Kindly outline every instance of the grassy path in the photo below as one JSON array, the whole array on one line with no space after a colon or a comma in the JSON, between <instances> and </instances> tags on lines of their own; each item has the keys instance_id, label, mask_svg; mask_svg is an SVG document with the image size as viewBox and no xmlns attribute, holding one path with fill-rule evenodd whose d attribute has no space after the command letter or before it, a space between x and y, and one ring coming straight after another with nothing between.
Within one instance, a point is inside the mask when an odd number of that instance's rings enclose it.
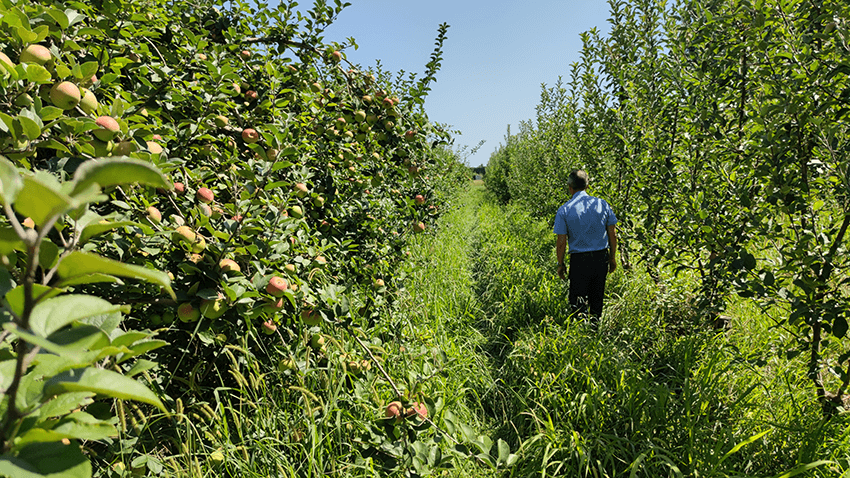
<instances>
[{"instance_id":1,"label":"grassy path","mask_svg":"<svg viewBox=\"0 0 850 478\"><path fill-rule=\"evenodd\" d=\"M566 317L566 289L554 274L554 237L546 223L532 219L519 208L497 206L487 201L482 187L473 187L459 198L457 207L443 219L436 236L420 236L412 247L413 257L408 273L407 317L414 334L443 353L431 382L453 415L493 439L502 438L519 457L509 476L777 476L796 467L846 454L850 419L828 424L818 422L818 410L805 400L804 379L782 362L767 360L768 369L749 360L736 343L746 343L754 349L769 350L767 338L748 335L746 329L727 335L701 330L682 331L680 326L689 311L675 295L662 295L640 272L618 273L609 278L609 297L599 334ZM835 461L792 476L841 476L847 469ZM486 476L479 467L455 470L455 476Z\"/></svg>"}]
</instances>

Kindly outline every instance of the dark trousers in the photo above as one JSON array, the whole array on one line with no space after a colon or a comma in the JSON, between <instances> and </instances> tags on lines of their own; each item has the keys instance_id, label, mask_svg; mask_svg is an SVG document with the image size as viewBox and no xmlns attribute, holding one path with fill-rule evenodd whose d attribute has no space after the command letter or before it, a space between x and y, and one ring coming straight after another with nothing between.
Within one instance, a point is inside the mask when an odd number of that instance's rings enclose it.
<instances>
[{"instance_id":1,"label":"dark trousers","mask_svg":"<svg viewBox=\"0 0 850 478\"><path fill-rule=\"evenodd\" d=\"M608 249L598 251L577 253L570 253L569 258L570 263L569 274L570 285L569 300L573 313L583 314L588 312L594 319L598 319L602 314L605 285L608 269Z\"/></svg>"}]
</instances>

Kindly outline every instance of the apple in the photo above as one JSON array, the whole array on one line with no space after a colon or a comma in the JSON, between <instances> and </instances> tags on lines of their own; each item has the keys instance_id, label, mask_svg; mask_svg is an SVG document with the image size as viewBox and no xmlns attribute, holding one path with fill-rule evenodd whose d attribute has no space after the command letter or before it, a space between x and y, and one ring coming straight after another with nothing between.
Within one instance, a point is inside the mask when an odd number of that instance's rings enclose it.
<instances>
[{"instance_id":1,"label":"apple","mask_svg":"<svg viewBox=\"0 0 850 478\"><path fill-rule=\"evenodd\" d=\"M215 116L214 121L215 125L219 128L223 128L227 126L229 124L229 120L226 116L222 115L219 115Z\"/></svg>"},{"instance_id":2,"label":"apple","mask_svg":"<svg viewBox=\"0 0 850 478\"><path fill-rule=\"evenodd\" d=\"M322 316L317 310L309 308L301 310L301 318L303 323L307 326L318 326L321 322Z\"/></svg>"},{"instance_id":3,"label":"apple","mask_svg":"<svg viewBox=\"0 0 850 478\"><path fill-rule=\"evenodd\" d=\"M98 101L96 97L93 92L87 88L82 88L82 96L80 101L79 106L86 114L90 114L94 113L97 109L99 105Z\"/></svg>"},{"instance_id":4,"label":"apple","mask_svg":"<svg viewBox=\"0 0 850 478\"><path fill-rule=\"evenodd\" d=\"M425 404L420 402L413 402L412 406L406 412L406 417L413 417L415 416L422 419L427 418L428 414L428 410Z\"/></svg>"},{"instance_id":5,"label":"apple","mask_svg":"<svg viewBox=\"0 0 850 478\"><path fill-rule=\"evenodd\" d=\"M307 184L301 183L296 183L294 188L295 190L295 195L300 198L302 198L308 195L309 194L309 190L306 185Z\"/></svg>"},{"instance_id":6,"label":"apple","mask_svg":"<svg viewBox=\"0 0 850 478\"><path fill-rule=\"evenodd\" d=\"M323 256L318 256L314 259L313 263L313 267L318 268L323 268L327 265L327 261L325 257Z\"/></svg>"},{"instance_id":7,"label":"apple","mask_svg":"<svg viewBox=\"0 0 850 478\"><path fill-rule=\"evenodd\" d=\"M420 194L418 195L416 195L414 199L415 204L420 205L424 204L425 200L424 196Z\"/></svg>"},{"instance_id":8,"label":"apple","mask_svg":"<svg viewBox=\"0 0 850 478\"><path fill-rule=\"evenodd\" d=\"M146 141L146 146L150 153L154 155L158 155L162 153L163 149L161 145L153 141Z\"/></svg>"},{"instance_id":9,"label":"apple","mask_svg":"<svg viewBox=\"0 0 850 478\"><path fill-rule=\"evenodd\" d=\"M385 283L381 278L377 279L373 282L373 288L375 289L379 289L385 287Z\"/></svg>"},{"instance_id":10,"label":"apple","mask_svg":"<svg viewBox=\"0 0 850 478\"><path fill-rule=\"evenodd\" d=\"M112 140L120 130L120 126L116 120L110 116L99 116L95 122L101 128L93 130L93 134L100 140L106 142Z\"/></svg>"},{"instance_id":11,"label":"apple","mask_svg":"<svg viewBox=\"0 0 850 478\"><path fill-rule=\"evenodd\" d=\"M136 143L132 141L121 141L114 146L112 153L115 156L125 156L129 155L137 149Z\"/></svg>"},{"instance_id":12,"label":"apple","mask_svg":"<svg viewBox=\"0 0 850 478\"><path fill-rule=\"evenodd\" d=\"M212 468L216 469L220 467L224 463L225 459L223 452L221 448L219 448L212 452L208 457L208 461Z\"/></svg>"},{"instance_id":13,"label":"apple","mask_svg":"<svg viewBox=\"0 0 850 478\"><path fill-rule=\"evenodd\" d=\"M340 63L342 59L342 55L340 51L335 51L331 53L331 61L334 63Z\"/></svg>"},{"instance_id":14,"label":"apple","mask_svg":"<svg viewBox=\"0 0 850 478\"><path fill-rule=\"evenodd\" d=\"M325 337L321 334L317 333L311 336L310 345L314 350L321 350L324 348L326 341Z\"/></svg>"},{"instance_id":15,"label":"apple","mask_svg":"<svg viewBox=\"0 0 850 478\"><path fill-rule=\"evenodd\" d=\"M266 287L266 292L275 297L281 297L287 289L287 282L282 278L278 276L273 276L269 281Z\"/></svg>"},{"instance_id":16,"label":"apple","mask_svg":"<svg viewBox=\"0 0 850 478\"><path fill-rule=\"evenodd\" d=\"M111 155L115 145L111 142L103 142L93 138L89 144L94 148L94 157L98 158L101 157L106 157Z\"/></svg>"},{"instance_id":17,"label":"apple","mask_svg":"<svg viewBox=\"0 0 850 478\"><path fill-rule=\"evenodd\" d=\"M228 258L224 258L219 261L219 266L222 272L227 273L233 272L237 272L241 273L241 267L232 259Z\"/></svg>"},{"instance_id":18,"label":"apple","mask_svg":"<svg viewBox=\"0 0 850 478\"><path fill-rule=\"evenodd\" d=\"M399 401L394 401L388 404L385 410L385 417L388 418L393 419L396 421L400 421L402 417L403 409L403 404Z\"/></svg>"},{"instance_id":19,"label":"apple","mask_svg":"<svg viewBox=\"0 0 850 478\"><path fill-rule=\"evenodd\" d=\"M174 190L179 194L184 194L186 189L184 184L180 182L174 182L173 184Z\"/></svg>"},{"instance_id":20,"label":"apple","mask_svg":"<svg viewBox=\"0 0 850 478\"><path fill-rule=\"evenodd\" d=\"M162 217L161 212L157 208L153 206L149 206L146 211L148 218L152 223L157 224L161 223Z\"/></svg>"},{"instance_id":21,"label":"apple","mask_svg":"<svg viewBox=\"0 0 850 478\"><path fill-rule=\"evenodd\" d=\"M312 92L317 93L321 91L322 90L322 86L321 83L315 82L309 85Z\"/></svg>"},{"instance_id":22,"label":"apple","mask_svg":"<svg viewBox=\"0 0 850 478\"><path fill-rule=\"evenodd\" d=\"M290 358L283 358L279 363L278 368L281 373L289 372L293 372L297 370L297 364Z\"/></svg>"},{"instance_id":23,"label":"apple","mask_svg":"<svg viewBox=\"0 0 850 478\"><path fill-rule=\"evenodd\" d=\"M35 225L34 221L31 217L27 217L22 221L22 225L27 228L34 229Z\"/></svg>"},{"instance_id":24,"label":"apple","mask_svg":"<svg viewBox=\"0 0 850 478\"><path fill-rule=\"evenodd\" d=\"M50 90L49 96L52 103L57 107L64 110L70 110L77 106L81 100L80 90L78 86L68 81L65 81L55 84Z\"/></svg>"},{"instance_id":25,"label":"apple","mask_svg":"<svg viewBox=\"0 0 850 478\"><path fill-rule=\"evenodd\" d=\"M232 82L232 87L237 94L240 94L241 92L241 87L239 83L234 82L233 84Z\"/></svg>"},{"instance_id":26,"label":"apple","mask_svg":"<svg viewBox=\"0 0 850 478\"><path fill-rule=\"evenodd\" d=\"M242 130L241 136L244 142L251 144L256 143L259 139L259 133L255 129L251 128L247 128Z\"/></svg>"},{"instance_id":27,"label":"apple","mask_svg":"<svg viewBox=\"0 0 850 478\"><path fill-rule=\"evenodd\" d=\"M313 202L314 206L319 207L323 207L325 200L322 196L318 196L314 198L313 197Z\"/></svg>"},{"instance_id":28,"label":"apple","mask_svg":"<svg viewBox=\"0 0 850 478\"><path fill-rule=\"evenodd\" d=\"M413 225L413 229L414 233L423 233L426 227L424 223L422 222L414 222Z\"/></svg>"},{"instance_id":29,"label":"apple","mask_svg":"<svg viewBox=\"0 0 850 478\"><path fill-rule=\"evenodd\" d=\"M6 65L6 67L10 69L14 69L15 65L11 60L5 53L1 52L0 53L0 62L1 62Z\"/></svg>"},{"instance_id":30,"label":"apple","mask_svg":"<svg viewBox=\"0 0 850 478\"><path fill-rule=\"evenodd\" d=\"M214 201L214 195L213 191L205 187L202 187L197 190L196 195L196 199L202 203L208 204Z\"/></svg>"},{"instance_id":31,"label":"apple","mask_svg":"<svg viewBox=\"0 0 850 478\"><path fill-rule=\"evenodd\" d=\"M262 332L267 335L271 335L275 333L277 329L277 327L273 320L270 319L262 323Z\"/></svg>"},{"instance_id":32,"label":"apple","mask_svg":"<svg viewBox=\"0 0 850 478\"><path fill-rule=\"evenodd\" d=\"M245 60L249 59L252 55L252 52L249 50L241 50L239 54L242 59Z\"/></svg>"},{"instance_id":33,"label":"apple","mask_svg":"<svg viewBox=\"0 0 850 478\"><path fill-rule=\"evenodd\" d=\"M283 309L284 305L284 298L280 298L276 300L271 300L265 303L262 308L263 312L269 314L273 314Z\"/></svg>"},{"instance_id":34,"label":"apple","mask_svg":"<svg viewBox=\"0 0 850 478\"><path fill-rule=\"evenodd\" d=\"M290 216L296 219L300 219L304 217L304 215L303 211L301 207L297 205L293 206L289 209L289 216Z\"/></svg>"},{"instance_id":35,"label":"apple","mask_svg":"<svg viewBox=\"0 0 850 478\"><path fill-rule=\"evenodd\" d=\"M255 100L258 98L258 94L256 91L252 90L248 90L245 94L246 99L251 100Z\"/></svg>"},{"instance_id":36,"label":"apple","mask_svg":"<svg viewBox=\"0 0 850 478\"><path fill-rule=\"evenodd\" d=\"M367 105L372 103L373 99L372 96L368 95L364 95L361 99L363 103L367 104Z\"/></svg>"},{"instance_id":37,"label":"apple","mask_svg":"<svg viewBox=\"0 0 850 478\"><path fill-rule=\"evenodd\" d=\"M33 104L33 100L32 96L26 93L22 93L16 97L13 103L16 106L27 108Z\"/></svg>"},{"instance_id":38,"label":"apple","mask_svg":"<svg viewBox=\"0 0 850 478\"><path fill-rule=\"evenodd\" d=\"M225 297L222 293L218 293L217 299L202 299L200 306L200 312L205 318L212 319L219 319L229 308Z\"/></svg>"},{"instance_id":39,"label":"apple","mask_svg":"<svg viewBox=\"0 0 850 478\"><path fill-rule=\"evenodd\" d=\"M203 53L199 53L197 56L198 59L202 61L206 61L208 60L208 56L207 55Z\"/></svg>"},{"instance_id":40,"label":"apple","mask_svg":"<svg viewBox=\"0 0 850 478\"><path fill-rule=\"evenodd\" d=\"M204 238L196 233L188 226L183 225L176 228L176 229L172 234L172 239L176 242L180 243L181 242L189 245L192 253L199 253L205 250L206 246L206 242Z\"/></svg>"},{"instance_id":41,"label":"apple","mask_svg":"<svg viewBox=\"0 0 850 478\"><path fill-rule=\"evenodd\" d=\"M208 217L212 217L213 213L212 209L209 205L205 203L202 203L198 205L198 209L203 216Z\"/></svg>"},{"instance_id":42,"label":"apple","mask_svg":"<svg viewBox=\"0 0 850 478\"><path fill-rule=\"evenodd\" d=\"M404 139L409 142L414 140L416 136L416 132L412 130L407 130L404 135Z\"/></svg>"},{"instance_id":43,"label":"apple","mask_svg":"<svg viewBox=\"0 0 850 478\"><path fill-rule=\"evenodd\" d=\"M291 263L289 263L285 265L284 268L287 273L294 274L296 271L295 265Z\"/></svg>"},{"instance_id":44,"label":"apple","mask_svg":"<svg viewBox=\"0 0 850 478\"><path fill-rule=\"evenodd\" d=\"M192 304L187 302L179 305L177 311L177 316L182 322L186 323L195 322L199 320L201 316L201 310L194 308Z\"/></svg>"},{"instance_id":45,"label":"apple","mask_svg":"<svg viewBox=\"0 0 850 478\"><path fill-rule=\"evenodd\" d=\"M91 86L98 81L98 77L96 75L92 75L92 76L87 78L83 78L80 82L80 86L84 87L88 87Z\"/></svg>"},{"instance_id":46,"label":"apple","mask_svg":"<svg viewBox=\"0 0 850 478\"><path fill-rule=\"evenodd\" d=\"M26 47L19 56L19 63L26 63L37 64L43 66L47 65L52 60L52 56L49 49L41 45L34 44Z\"/></svg>"}]
</instances>

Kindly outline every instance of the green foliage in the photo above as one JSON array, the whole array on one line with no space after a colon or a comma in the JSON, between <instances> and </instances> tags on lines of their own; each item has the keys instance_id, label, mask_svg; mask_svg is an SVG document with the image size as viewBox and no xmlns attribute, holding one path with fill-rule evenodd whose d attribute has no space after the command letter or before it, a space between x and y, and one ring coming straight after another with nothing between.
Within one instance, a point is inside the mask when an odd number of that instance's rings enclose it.
<instances>
[{"instance_id":1,"label":"green foliage","mask_svg":"<svg viewBox=\"0 0 850 478\"><path fill-rule=\"evenodd\" d=\"M90 462L71 441L104 439L118 434L114 421L81 410L95 402L96 397L135 400L166 410L160 398L148 388L125 374L107 369L122 363L133 364L139 355L166 344L152 339L153 333L122 330L119 326L129 306L116 305L92 295L69 293L66 283L120 282L120 278L138 279L160 285L164 291L174 296L168 276L156 270L110 260L92 253L78 252L80 233L92 217L86 214L102 197L101 188L136 182L156 187L168 187L165 177L153 166L129 160L106 159L97 163L87 162L80 166L71 181L61 184L49 176L20 171L6 159L0 159L3 203L7 227L0 242L5 266L2 273L4 297L2 312L3 334L0 382L4 395L0 410L0 434L3 444L0 473L6 476L41 476L56 473L70 477L89 477L92 473ZM75 217L76 233L58 243L50 231L69 220ZM37 219L31 227L21 225L15 212Z\"/></svg>"},{"instance_id":2,"label":"green foliage","mask_svg":"<svg viewBox=\"0 0 850 478\"><path fill-rule=\"evenodd\" d=\"M325 41L323 32L348 3L318 1L300 12L295 1L275 5L210 1L144 2L113 0L82 2L1 0L0 9L0 155L0 198L8 207L0 228L0 252L9 271L2 287L7 312L3 374L7 404L2 417L5 476L67 472L67 476L107 476L127 470L196 475L223 465L197 458L217 450L229 456L263 441L257 433L281 429L302 430L304 435L279 436L277 444L289 454L285 474L339 475L350 463L321 457L318 448L345 457L366 440L358 466L412 477L448 467L465 453L443 454L449 447L430 431L442 417L442 405L417 392L381 388L382 398L373 401L374 383L399 381L381 370L395 335L381 324L393 313L402 281L396 277L407 243L421 223L429 231L465 178L458 156L447 148L449 134L429 121L422 105L440 67L448 25L440 25L435 49L421 79L348 63L343 52L356 44ZM412 419L391 427L379 420L386 398L427 404L435 421ZM207 425L216 431L186 428L185 415L212 404L225 422ZM76 403L39 422L36 407L52 395L80 397ZM280 472L278 455L265 448L248 470L262 476ZM242 421L249 389L254 406L272 406L254 427ZM24 463L61 445L67 457L36 469ZM88 435L54 431L74 420L108 428ZM34 356L62 357L62 364L34 362ZM347 410L350 429L338 430L340 411ZM333 346L310 344L313 336L325 337Z\"/></svg>"},{"instance_id":3,"label":"green foliage","mask_svg":"<svg viewBox=\"0 0 850 478\"><path fill-rule=\"evenodd\" d=\"M847 199L848 131L845 119L850 108L847 36L850 14L846 3L798 1L777 5L764 2L680 3L672 6L639 0L627 3L611 1L611 33L603 38L596 29L583 34L582 60L574 65L567 85L544 90L535 123L526 123L490 161L496 176L487 185L500 198L517 200L538 217L554 217L553 203L566 200L561 172L580 167L590 172L591 186L611 204L618 215L624 266L642 261L659 284L670 271L682 278L697 278L692 287L696 306L710 324L721 314L732 293L755 300L775 319L775 325L794 331L783 348L791 355L805 353L809 377L826 414L834 413L850 385L846 340L847 273L845 237L850 218Z\"/></svg>"}]
</instances>

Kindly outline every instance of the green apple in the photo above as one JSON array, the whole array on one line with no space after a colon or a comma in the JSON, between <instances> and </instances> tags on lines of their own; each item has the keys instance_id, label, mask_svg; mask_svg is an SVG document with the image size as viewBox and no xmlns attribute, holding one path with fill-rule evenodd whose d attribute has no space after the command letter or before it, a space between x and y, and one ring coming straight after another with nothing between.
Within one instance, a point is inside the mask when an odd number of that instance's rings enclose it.
<instances>
[{"instance_id":1,"label":"green apple","mask_svg":"<svg viewBox=\"0 0 850 478\"><path fill-rule=\"evenodd\" d=\"M219 292L217 299L202 299L200 306L200 312L205 318L212 319L219 319L229 308L225 296Z\"/></svg>"},{"instance_id":2,"label":"green apple","mask_svg":"<svg viewBox=\"0 0 850 478\"><path fill-rule=\"evenodd\" d=\"M146 210L148 218L152 223L157 224L161 223L162 217L161 212L157 208L153 206L149 206Z\"/></svg>"},{"instance_id":3,"label":"green apple","mask_svg":"<svg viewBox=\"0 0 850 478\"><path fill-rule=\"evenodd\" d=\"M26 47L22 52L19 58L19 63L29 63L44 66L48 65L52 59L52 55L48 49L41 45L34 44Z\"/></svg>"},{"instance_id":4,"label":"green apple","mask_svg":"<svg viewBox=\"0 0 850 478\"><path fill-rule=\"evenodd\" d=\"M182 322L186 323L195 322L199 320L201 316L201 311L195 308L192 304L187 302L179 305L177 311L177 316Z\"/></svg>"},{"instance_id":5,"label":"green apple","mask_svg":"<svg viewBox=\"0 0 850 478\"><path fill-rule=\"evenodd\" d=\"M91 114L97 111L99 104L97 99L93 92L87 88L82 88L82 96L80 101L79 106L86 114Z\"/></svg>"},{"instance_id":6,"label":"green apple","mask_svg":"<svg viewBox=\"0 0 850 478\"><path fill-rule=\"evenodd\" d=\"M303 218L305 216L301 207L297 205L294 206L292 206L289 210L289 215L294 218L299 219Z\"/></svg>"},{"instance_id":7,"label":"green apple","mask_svg":"<svg viewBox=\"0 0 850 478\"><path fill-rule=\"evenodd\" d=\"M50 90L49 96L52 103L57 107L64 110L70 110L77 106L80 102L82 97L81 96L79 87L75 84L68 81L61 81L63 82L56 83Z\"/></svg>"}]
</instances>

